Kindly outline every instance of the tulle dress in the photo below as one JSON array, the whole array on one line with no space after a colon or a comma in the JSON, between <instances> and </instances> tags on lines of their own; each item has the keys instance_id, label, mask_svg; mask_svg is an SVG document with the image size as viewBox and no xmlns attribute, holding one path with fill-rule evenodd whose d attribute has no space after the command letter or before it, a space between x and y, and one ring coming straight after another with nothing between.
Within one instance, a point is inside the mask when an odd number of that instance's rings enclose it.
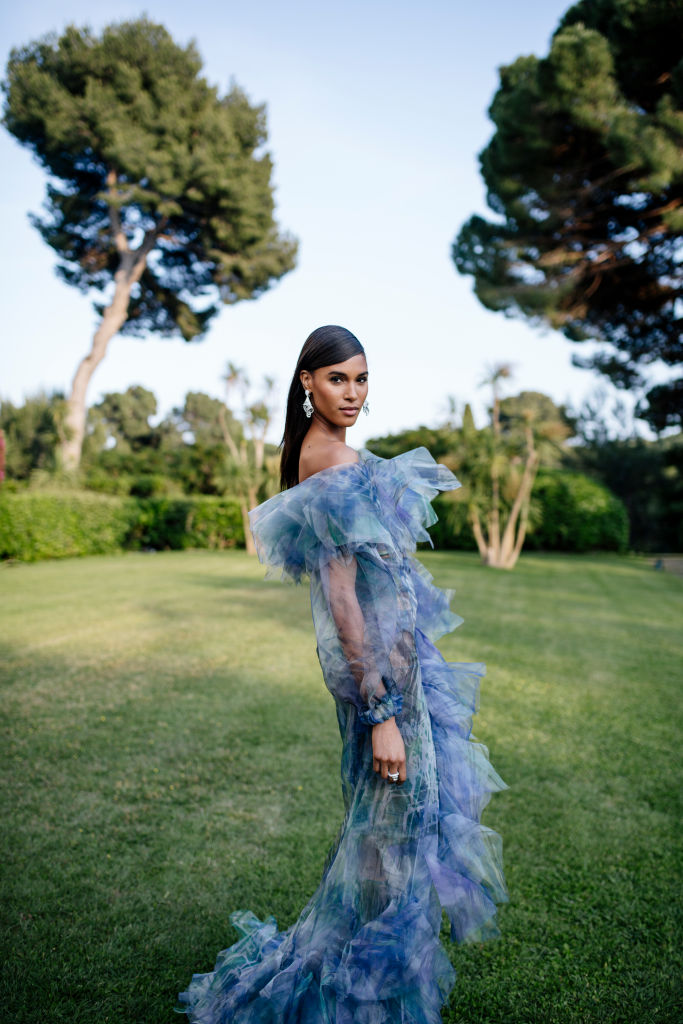
<instances>
[{"instance_id":1,"label":"tulle dress","mask_svg":"<svg viewBox=\"0 0 683 1024\"><path fill-rule=\"evenodd\" d=\"M250 911L236 911L230 917L242 938L219 955L211 973L196 974L180 997L180 1012L203 1024L433 1024L455 983L455 972L438 937L445 909L455 942L483 941L500 936L495 905L508 902L500 835L480 822L491 792L509 788L490 764L487 748L470 735L484 664L445 662L434 642L463 621L448 608L452 593L437 588L414 554L417 542L430 539L425 529L437 520L430 501L437 493L461 486L453 474L422 447L387 460L361 449L358 462L330 467L270 499L249 513L260 560L295 582L310 577L311 603L319 658L326 685L334 697L342 744L341 776L346 816L316 892L292 927L280 932L273 916L262 922ZM394 714L407 750L407 782L401 787L386 782L373 769L371 728Z\"/></svg>"}]
</instances>

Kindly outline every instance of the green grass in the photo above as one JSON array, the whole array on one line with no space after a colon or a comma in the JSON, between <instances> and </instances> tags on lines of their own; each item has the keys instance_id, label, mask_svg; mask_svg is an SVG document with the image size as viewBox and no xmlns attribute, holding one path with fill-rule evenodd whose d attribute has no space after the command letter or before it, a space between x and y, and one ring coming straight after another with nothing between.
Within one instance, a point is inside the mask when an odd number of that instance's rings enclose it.
<instances>
[{"instance_id":1,"label":"green grass","mask_svg":"<svg viewBox=\"0 0 683 1024\"><path fill-rule=\"evenodd\" d=\"M0 573L2 636L2 925L4 962L0 1017L15 1024L151 1024L181 1021L171 1010L192 973L212 969L216 952L235 940L227 915L238 907L291 924L314 889L341 818L339 743L333 703L321 682L306 590L263 580L263 568L243 553L187 552L113 556L5 567ZM502 834L511 902L500 909L501 940L483 945L448 946L459 977L444 1019L454 1024L618 1024L680 1021L680 972L680 692L683 609L683 582L634 558L529 555L510 574L482 569L470 554L426 553L422 558L440 585L458 588L453 606L467 621L440 645L453 660L485 660L488 668L474 730L510 789L494 796L483 820Z\"/></svg>"}]
</instances>

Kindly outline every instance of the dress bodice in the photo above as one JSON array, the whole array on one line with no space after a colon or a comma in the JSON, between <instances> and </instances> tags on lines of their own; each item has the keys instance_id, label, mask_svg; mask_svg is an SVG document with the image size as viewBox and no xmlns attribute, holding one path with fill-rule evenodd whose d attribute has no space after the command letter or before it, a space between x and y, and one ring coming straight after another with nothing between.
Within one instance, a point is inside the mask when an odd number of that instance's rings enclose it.
<instances>
[{"instance_id":1,"label":"dress bodice","mask_svg":"<svg viewBox=\"0 0 683 1024\"><path fill-rule=\"evenodd\" d=\"M281 568L283 576L299 581L341 550L355 552L373 548L384 559L398 559L415 550L418 542L432 542L426 529L438 519L430 503L438 492L459 488L460 483L448 468L436 462L426 448L421 447L385 460L364 449L360 449L358 462L329 467L309 477L301 483L272 497L249 513L251 527L260 560L269 566Z\"/></svg>"}]
</instances>

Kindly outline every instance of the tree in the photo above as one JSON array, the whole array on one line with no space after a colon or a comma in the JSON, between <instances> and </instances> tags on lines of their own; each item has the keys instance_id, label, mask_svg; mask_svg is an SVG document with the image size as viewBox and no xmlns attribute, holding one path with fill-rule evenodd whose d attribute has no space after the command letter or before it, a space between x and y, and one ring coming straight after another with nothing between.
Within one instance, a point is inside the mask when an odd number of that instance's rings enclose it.
<instances>
[{"instance_id":1,"label":"tree","mask_svg":"<svg viewBox=\"0 0 683 1024\"><path fill-rule=\"evenodd\" d=\"M683 432L663 437L653 441L642 438L635 432L627 410L613 400L611 406L604 391L597 389L592 395L586 397L576 412L577 442L565 453L564 460L568 468L580 471L599 481L622 500L628 512L631 544L637 551L671 552L683 550Z\"/></svg>"},{"instance_id":2,"label":"tree","mask_svg":"<svg viewBox=\"0 0 683 1024\"><path fill-rule=\"evenodd\" d=\"M470 528L483 563L496 568L514 568L525 540L530 515L532 491L539 465L553 466L558 463L563 442L575 433L574 422L562 405L558 407L547 395L536 392L521 392L518 396L500 397L501 383L512 375L508 363L491 367L483 383L491 386L493 399L490 411L490 424L480 429L476 427L470 405L465 404L459 426L453 421L454 402L447 422L436 428L421 427L395 435L368 440L366 447L383 458L390 458L416 446L427 445L438 460L457 473L464 485L456 491L436 497L435 506L442 521L436 532L442 542L453 543L453 534L461 535L459 546L470 546Z\"/></svg>"},{"instance_id":3,"label":"tree","mask_svg":"<svg viewBox=\"0 0 683 1024\"><path fill-rule=\"evenodd\" d=\"M487 187L487 203L497 216L495 222L473 215L461 229L451 251L458 272L474 276L476 296L487 308L561 330L574 343L589 339L605 343L597 354L572 361L606 374L619 388L643 387L646 367L657 360L675 368L683 358L683 5L662 0L582 0L563 16L546 58L522 57L500 71L500 86L488 111L497 131L480 155L481 172ZM650 389L638 412L658 430L681 423L683 377Z\"/></svg>"},{"instance_id":4,"label":"tree","mask_svg":"<svg viewBox=\"0 0 683 1024\"><path fill-rule=\"evenodd\" d=\"M5 471L8 479L28 481L35 470L53 473L57 467L57 452L64 438L66 409L66 402L63 394L57 392L50 394L41 392L25 399L23 406L16 406L8 400L0 400L0 429L3 433L5 445Z\"/></svg>"},{"instance_id":5,"label":"tree","mask_svg":"<svg viewBox=\"0 0 683 1024\"><path fill-rule=\"evenodd\" d=\"M157 401L154 393L139 385L132 385L123 393L112 392L105 394L101 401L90 408L88 418L90 427L97 433L103 433L105 443L114 443L119 451L134 452L147 448L158 448L160 443L161 432L150 425L149 418L157 412ZM103 431L97 430L100 423Z\"/></svg>"},{"instance_id":6,"label":"tree","mask_svg":"<svg viewBox=\"0 0 683 1024\"><path fill-rule=\"evenodd\" d=\"M180 437L180 445L171 454L170 460L175 477L181 481L187 493L227 494L234 488L231 474L226 463L225 431L227 430L235 443L241 445L243 437L243 428L222 400L201 392L187 392L183 407L173 411L171 421L176 426L175 437ZM168 437L163 444L168 447Z\"/></svg>"},{"instance_id":7,"label":"tree","mask_svg":"<svg viewBox=\"0 0 683 1024\"><path fill-rule=\"evenodd\" d=\"M509 364L501 364L491 368L483 383L491 386L493 399L490 411L490 425L477 431L468 405L465 410L459 446L456 455L456 467L465 481L462 500L466 503L468 517L483 564L496 568L513 569L519 557L529 526L532 493L539 466L557 464L562 443L574 433L574 428L563 407L558 407L545 395L535 392L522 392L519 396L500 398L500 383L512 375Z\"/></svg>"},{"instance_id":8,"label":"tree","mask_svg":"<svg viewBox=\"0 0 683 1024\"><path fill-rule=\"evenodd\" d=\"M225 444L225 428L239 443L242 439L241 427L223 401L201 392L187 392L183 409L176 412L181 417L185 430L191 432L193 443L208 447Z\"/></svg>"},{"instance_id":9,"label":"tree","mask_svg":"<svg viewBox=\"0 0 683 1024\"><path fill-rule=\"evenodd\" d=\"M200 75L202 63L194 44L179 47L164 28L144 18L109 26L98 39L88 29L68 28L61 37L49 36L11 52L5 84L4 126L32 151L49 174L45 215L31 220L57 254L59 276L85 293L94 289L102 298L94 305L100 317L89 354L78 365L68 402L68 432L62 449L65 468L77 467L85 431L87 385L114 334L180 336L189 342L202 336L221 305L257 297L295 266L297 244L293 238L280 234L273 215L272 160L261 148L267 139L265 107L252 105L236 84L223 96Z\"/></svg>"}]
</instances>

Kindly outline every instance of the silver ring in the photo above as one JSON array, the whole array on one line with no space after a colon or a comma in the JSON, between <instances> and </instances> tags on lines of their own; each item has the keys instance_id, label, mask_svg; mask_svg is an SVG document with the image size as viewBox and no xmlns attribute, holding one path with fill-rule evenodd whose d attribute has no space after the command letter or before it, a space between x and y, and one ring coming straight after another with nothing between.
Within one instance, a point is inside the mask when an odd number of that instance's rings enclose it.
<instances>
[{"instance_id":1,"label":"silver ring","mask_svg":"<svg viewBox=\"0 0 683 1024\"><path fill-rule=\"evenodd\" d=\"M387 777L393 781L395 781L399 779L399 772L394 773L388 772L388 776Z\"/></svg>"}]
</instances>

